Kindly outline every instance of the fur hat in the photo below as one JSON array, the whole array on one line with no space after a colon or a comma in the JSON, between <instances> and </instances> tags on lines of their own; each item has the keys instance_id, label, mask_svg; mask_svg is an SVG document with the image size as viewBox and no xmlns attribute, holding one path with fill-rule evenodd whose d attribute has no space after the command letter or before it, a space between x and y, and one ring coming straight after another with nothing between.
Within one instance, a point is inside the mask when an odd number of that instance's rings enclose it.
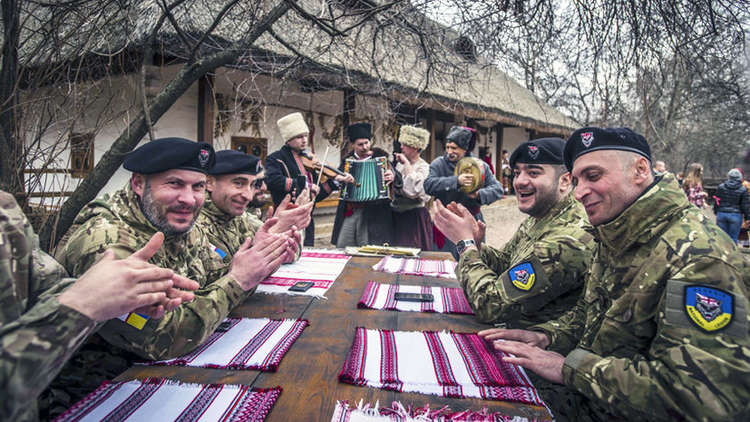
<instances>
[{"instance_id":1,"label":"fur hat","mask_svg":"<svg viewBox=\"0 0 750 422\"><path fill-rule=\"evenodd\" d=\"M347 129L347 135L349 142L353 142L357 139L361 139L365 138L368 139L372 139L372 125L369 123L362 122L350 125Z\"/></svg>"},{"instance_id":2,"label":"fur hat","mask_svg":"<svg viewBox=\"0 0 750 422\"><path fill-rule=\"evenodd\" d=\"M456 144L460 148L466 151L466 156L469 156L475 145L477 137L476 130L470 127L458 126L452 126L446 136L446 143L451 142Z\"/></svg>"},{"instance_id":3,"label":"fur hat","mask_svg":"<svg viewBox=\"0 0 750 422\"><path fill-rule=\"evenodd\" d=\"M309 129L301 113L295 112L281 118L276 122L284 142L288 141L302 134L309 133Z\"/></svg>"},{"instance_id":4,"label":"fur hat","mask_svg":"<svg viewBox=\"0 0 750 422\"><path fill-rule=\"evenodd\" d=\"M428 145L430 136L430 132L424 129L412 126L405 125L400 128L398 141L403 145L406 145L423 151Z\"/></svg>"}]
</instances>

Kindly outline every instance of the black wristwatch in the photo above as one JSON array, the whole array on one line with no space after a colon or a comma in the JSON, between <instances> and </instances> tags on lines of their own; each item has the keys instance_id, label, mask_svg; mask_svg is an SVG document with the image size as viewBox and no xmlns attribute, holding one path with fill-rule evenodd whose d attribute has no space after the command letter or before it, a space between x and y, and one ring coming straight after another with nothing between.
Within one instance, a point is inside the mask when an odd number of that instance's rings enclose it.
<instances>
[{"instance_id":1,"label":"black wristwatch","mask_svg":"<svg viewBox=\"0 0 750 422\"><path fill-rule=\"evenodd\" d=\"M459 256L462 255L465 250L470 246L476 246L475 240L471 239L463 239L465 240L461 240L456 243L456 250Z\"/></svg>"}]
</instances>

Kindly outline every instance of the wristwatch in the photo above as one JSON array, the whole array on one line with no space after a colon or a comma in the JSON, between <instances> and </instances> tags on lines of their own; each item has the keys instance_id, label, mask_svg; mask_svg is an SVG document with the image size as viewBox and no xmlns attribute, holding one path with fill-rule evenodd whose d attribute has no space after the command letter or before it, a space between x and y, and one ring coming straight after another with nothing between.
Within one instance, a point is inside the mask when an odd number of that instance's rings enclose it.
<instances>
[{"instance_id":1,"label":"wristwatch","mask_svg":"<svg viewBox=\"0 0 750 422\"><path fill-rule=\"evenodd\" d=\"M461 240L456 243L456 250L459 256L462 255L465 250L470 246L476 246L475 240L471 239L463 239L465 240Z\"/></svg>"}]
</instances>

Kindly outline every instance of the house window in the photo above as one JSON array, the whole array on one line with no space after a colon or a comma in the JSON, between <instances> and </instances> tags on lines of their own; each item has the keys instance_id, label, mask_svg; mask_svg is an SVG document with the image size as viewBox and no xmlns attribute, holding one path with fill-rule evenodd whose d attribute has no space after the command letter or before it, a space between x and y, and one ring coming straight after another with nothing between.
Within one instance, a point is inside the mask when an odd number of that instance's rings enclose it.
<instances>
[{"instance_id":1,"label":"house window","mask_svg":"<svg viewBox=\"0 0 750 422\"><path fill-rule=\"evenodd\" d=\"M72 177L77 178L83 178L93 169L94 157L94 133L71 133L69 139L71 152L70 154L71 160L70 164Z\"/></svg>"},{"instance_id":2,"label":"house window","mask_svg":"<svg viewBox=\"0 0 750 422\"><path fill-rule=\"evenodd\" d=\"M231 136L231 148L242 152L260 157L262 162L265 162L267 154L267 138Z\"/></svg>"}]
</instances>

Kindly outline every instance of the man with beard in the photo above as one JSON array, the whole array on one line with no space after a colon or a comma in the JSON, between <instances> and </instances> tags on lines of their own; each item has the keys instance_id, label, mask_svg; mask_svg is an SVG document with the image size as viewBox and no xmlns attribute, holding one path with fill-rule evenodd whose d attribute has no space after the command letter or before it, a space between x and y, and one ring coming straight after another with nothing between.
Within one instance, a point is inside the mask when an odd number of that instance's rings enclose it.
<instances>
[{"instance_id":1,"label":"man with beard","mask_svg":"<svg viewBox=\"0 0 750 422\"><path fill-rule=\"evenodd\" d=\"M270 228L279 220L271 218L260 227L252 239L246 239L235 254L227 271L219 255L212 249L205 233L193 225L204 201L206 174L214 164L214 152L210 144L193 142L183 138L163 138L146 143L129 154L124 161L124 168L133 172L131 179L123 189L89 203L77 216L75 223L79 225L59 255L60 261L72 276L79 276L92 266L106 249L112 249L118 258L126 257L141 247L159 230L166 235L163 247L155 253L149 262L197 281L201 286L192 302L181 306L159 320L149 319L139 324L117 320L108 321L70 362L52 386L51 401L72 403L98 386L103 380L117 375L138 359L158 360L176 357L190 352L212 334L233 308L241 304L259 283L279 267L294 243L289 237L270 233Z\"/></svg>"},{"instance_id":2,"label":"man with beard","mask_svg":"<svg viewBox=\"0 0 750 422\"><path fill-rule=\"evenodd\" d=\"M479 206L491 204L502 197L502 187L492 175L489 166L480 160L479 165L483 166L485 177L478 190L467 194L460 190L460 186L470 186L473 182L473 175L464 173L455 177L454 172L457 163L461 158L470 156L476 142L476 131L472 128L457 126L452 126L446 138L445 155L434 160L430 165L429 175L424 183L425 191L439 200L444 204L455 202L464 206L477 221L484 221ZM447 251L456 254L456 245L439 230L434 230L434 250Z\"/></svg>"},{"instance_id":3,"label":"man with beard","mask_svg":"<svg viewBox=\"0 0 750 422\"><path fill-rule=\"evenodd\" d=\"M456 274L478 319L483 322L523 328L559 317L572 308L580 296L585 275L590 263L595 240L585 229L589 228L583 207L573 197L570 173L563 166L563 149L565 141L559 138L544 138L522 143L510 157L509 164L514 172L514 187L519 210L529 215L510 241L501 250L481 244L482 228L463 206L454 204L444 207L439 201L435 202L434 220L437 227L448 239L457 244L461 253Z\"/></svg>"},{"instance_id":4,"label":"man with beard","mask_svg":"<svg viewBox=\"0 0 750 422\"><path fill-rule=\"evenodd\" d=\"M355 202L340 200L335 218L331 241L338 248L344 248L348 246L360 246L368 244L375 244L380 245L392 241L393 233L393 223L390 206L390 201L386 200ZM384 156L388 156L387 152L378 148L371 149L372 127L370 123L357 123L347 127L347 136L352 150L342 159L339 169L343 171L347 158L362 161ZM385 171L383 177L386 183L391 183L394 179L394 173L390 169ZM355 183L354 178L349 174L344 183Z\"/></svg>"},{"instance_id":5,"label":"man with beard","mask_svg":"<svg viewBox=\"0 0 750 422\"><path fill-rule=\"evenodd\" d=\"M479 333L497 349L514 355L503 360L523 366L552 382L563 384L572 392L564 403L551 406L556 413L576 421L651 420L748 420L750 416L750 340L748 336L747 291L743 283L743 259L733 242L688 201L671 173L655 177L652 172L649 146L642 136L626 128L605 129L588 127L574 132L567 142L564 152L566 167L572 171L576 197L583 205L594 230L597 245L581 299L572 310L560 318L522 330L489 330Z\"/></svg>"},{"instance_id":6,"label":"man with beard","mask_svg":"<svg viewBox=\"0 0 750 422\"><path fill-rule=\"evenodd\" d=\"M232 258L245 240L252 237L263 224L261 220L248 210L248 207L260 207L264 205L265 183L265 174L259 158L239 151L224 150L216 152L216 163L209 172L206 188L209 194L200 213L197 223L206 234L213 248L222 258L228 266L231 262ZM284 261L286 263L294 261L300 250L300 235L298 229L303 229L310 222L313 203L301 195L296 204L291 203L288 195L275 211L271 208L268 214L278 218L278 222L269 229L270 233L284 234L295 240L294 250L290 250Z\"/></svg>"},{"instance_id":7,"label":"man with beard","mask_svg":"<svg viewBox=\"0 0 750 422\"><path fill-rule=\"evenodd\" d=\"M93 334L102 322L132 312L158 317L182 303L192 301L193 293L170 289L178 287L194 290L199 284L146 262L163 242L163 234L158 233L140 250L125 259L116 260L113 253L109 252L77 280L69 277L61 266L39 248L37 237L31 225L11 194L0 191L0 320L0 381L4 397L0 404L0 414L4 420L17 421L38 420L36 398L57 374L64 364L89 335ZM175 297L168 299L167 292Z\"/></svg>"},{"instance_id":8,"label":"man with beard","mask_svg":"<svg viewBox=\"0 0 750 422\"><path fill-rule=\"evenodd\" d=\"M323 200L333 191L339 189L339 183L352 182L353 178L342 175L339 175L318 187L316 176L305 169L301 156L308 145L309 139L309 129L301 113L297 112L285 116L278 120L277 124L282 138L285 142L281 149L269 155L266 160L266 181L274 202L274 206L278 207L287 195L291 195L291 200L296 201L300 194L297 180L301 175L305 180L305 184L314 197L316 202ZM305 230L305 237L304 242L305 246L314 246L314 223L311 219Z\"/></svg>"}]
</instances>

